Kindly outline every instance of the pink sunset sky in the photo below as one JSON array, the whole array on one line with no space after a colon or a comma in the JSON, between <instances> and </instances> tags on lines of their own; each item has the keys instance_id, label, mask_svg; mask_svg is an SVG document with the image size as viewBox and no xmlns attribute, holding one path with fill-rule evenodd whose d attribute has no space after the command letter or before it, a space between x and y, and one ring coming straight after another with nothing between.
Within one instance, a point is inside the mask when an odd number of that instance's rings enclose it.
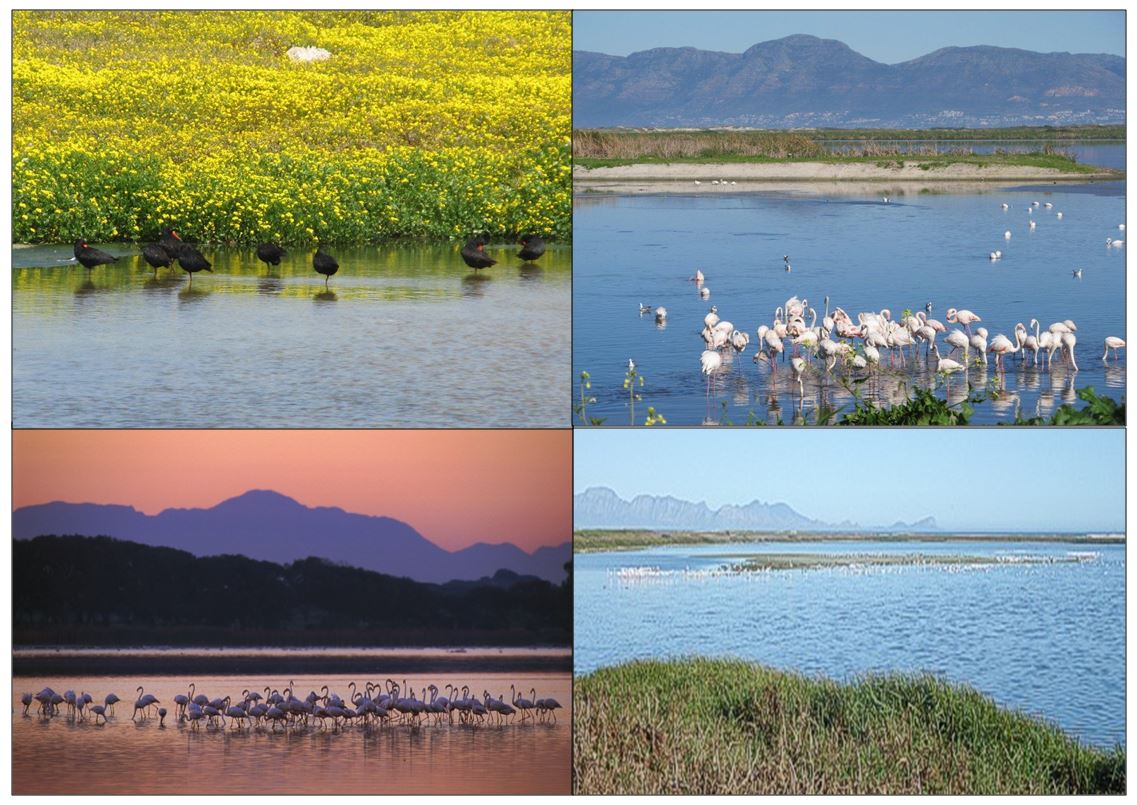
<instances>
[{"instance_id":1,"label":"pink sunset sky","mask_svg":"<svg viewBox=\"0 0 1137 805\"><path fill-rule=\"evenodd\" d=\"M572 540L572 499L571 432L567 430L401 431L196 431L59 430L13 432L13 507L56 501L124 504L152 515L166 508L209 507L251 489L272 489L309 506L337 506L351 512L394 517L410 524L429 540L451 551L478 542L511 542L527 551Z\"/></svg>"}]
</instances>

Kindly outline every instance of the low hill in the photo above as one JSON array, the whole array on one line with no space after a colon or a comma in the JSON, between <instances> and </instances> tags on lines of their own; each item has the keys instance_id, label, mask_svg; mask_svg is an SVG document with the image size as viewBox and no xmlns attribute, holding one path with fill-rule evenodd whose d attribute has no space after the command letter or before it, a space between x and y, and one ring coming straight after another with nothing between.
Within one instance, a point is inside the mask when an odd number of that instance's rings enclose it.
<instances>
[{"instance_id":1,"label":"low hill","mask_svg":"<svg viewBox=\"0 0 1137 805\"><path fill-rule=\"evenodd\" d=\"M14 643L69 645L359 645L372 646L567 645L571 639L571 583L555 585L539 578L503 572L475 582L428 584L308 557L285 565L230 555L197 558L188 552L102 537L43 536L13 542Z\"/></svg>"}]
</instances>

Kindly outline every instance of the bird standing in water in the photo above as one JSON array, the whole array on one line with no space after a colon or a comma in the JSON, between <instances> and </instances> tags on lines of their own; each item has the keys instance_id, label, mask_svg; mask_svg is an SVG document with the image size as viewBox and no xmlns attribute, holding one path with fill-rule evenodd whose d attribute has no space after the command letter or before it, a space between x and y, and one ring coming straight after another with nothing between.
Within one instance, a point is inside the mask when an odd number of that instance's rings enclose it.
<instances>
[{"instance_id":1,"label":"bird standing in water","mask_svg":"<svg viewBox=\"0 0 1137 805\"><path fill-rule=\"evenodd\" d=\"M281 259L286 253L284 249L273 243L260 243L256 250L256 255L258 259L264 262L270 267L279 266Z\"/></svg>"},{"instance_id":2,"label":"bird standing in water","mask_svg":"<svg viewBox=\"0 0 1137 805\"><path fill-rule=\"evenodd\" d=\"M534 261L544 254L546 246L543 238L537 235L528 234L521 237L520 243L523 247L517 256L526 261Z\"/></svg>"},{"instance_id":3,"label":"bird standing in water","mask_svg":"<svg viewBox=\"0 0 1137 805\"><path fill-rule=\"evenodd\" d=\"M318 246L316 252L313 257L313 266L315 271L321 274L325 275L325 286L327 287L329 278L338 272L339 266L338 262L329 254L322 251L322 247Z\"/></svg>"},{"instance_id":4,"label":"bird standing in water","mask_svg":"<svg viewBox=\"0 0 1137 805\"><path fill-rule=\"evenodd\" d=\"M190 274L190 285L192 288L192 280L194 273L204 270L212 273L211 263L205 259L201 252L194 247L183 243L180 248L178 256L178 262L182 269Z\"/></svg>"},{"instance_id":5,"label":"bird standing in water","mask_svg":"<svg viewBox=\"0 0 1137 805\"><path fill-rule=\"evenodd\" d=\"M102 251L89 246L85 239L77 239L74 245L74 255L77 261L87 269L91 269L97 265L108 264L112 262L117 262L119 258Z\"/></svg>"},{"instance_id":6,"label":"bird standing in water","mask_svg":"<svg viewBox=\"0 0 1137 805\"><path fill-rule=\"evenodd\" d=\"M143 248L143 256L146 262L154 269L156 278L158 268L168 268L174 260L175 256L171 254L160 244L149 244Z\"/></svg>"},{"instance_id":7,"label":"bird standing in water","mask_svg":"<svg viewBox=\"0 0 1137 805\"><path fill-rule=\"evenodd\" d=\"M461 255L465 263L476 271L480 269L487 268L496 264L496 260L486 255L484 250L485 241L482 237L477 236L469 239L461 251Z\"/></svg>"}]
</instances>

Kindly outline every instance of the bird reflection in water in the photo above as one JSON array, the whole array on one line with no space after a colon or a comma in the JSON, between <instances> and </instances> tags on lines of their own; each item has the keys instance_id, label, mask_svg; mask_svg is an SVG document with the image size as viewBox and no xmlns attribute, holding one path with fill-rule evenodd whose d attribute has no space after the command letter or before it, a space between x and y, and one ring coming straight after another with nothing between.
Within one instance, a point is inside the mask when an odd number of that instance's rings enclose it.
<instances>
[{"instance_id":1,"label":"bird reflection in water","mask_svg":"<svg viewBox=\"0 0 1137 805\"><path fill-rule=\"evenodd\" d=\"M178 294L179 301L185 303L190 303L200 301L209 296L211 292L205 289L192 287L192 285L186 285Z\"/></svg>"},{"instance_id":2,"label":"bird reflection in water","mask_svg":"<svg viewBox=\"0 0 1137 805\"><path fill-rule=\"evenodd\" d=\"M337 301L338 298L336 293L329 289L322 292L316 293L313 297L314 300L320 302L332 302Z\"/></svg>"},{"instance_id":3,"label":"bird reflection in water","mask_svg":"<svg viewBox=\"0 0 1137 805\"><path fill-rule=\"evenodd\" d=\"M471 273L462 278L462 295L468 297L481 296L485 296L486 283L491 281L491 276L474 273Z\"/></svg>"},{"instance_id":4,"label":"bird reflection in water","mask_svg":"<svg viewBox=\"0 0 1137 805\"><path fill-rule=\"evenodd\" d=\"M522 281L536 281L542 278L543 273L543 269L535 263L528 262L523 264L519 268L519 276Z\"/></svg>"}]
</instances>

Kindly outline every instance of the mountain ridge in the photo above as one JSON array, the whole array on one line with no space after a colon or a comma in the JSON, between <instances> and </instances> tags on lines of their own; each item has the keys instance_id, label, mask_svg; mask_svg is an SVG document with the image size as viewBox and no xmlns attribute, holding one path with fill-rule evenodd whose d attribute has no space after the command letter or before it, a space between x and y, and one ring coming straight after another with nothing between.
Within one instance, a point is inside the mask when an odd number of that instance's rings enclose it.
<instances>
[{"instance_id":1,"label":"mountain ridge","mask_svg":"<svg viewBox=\"0 0 1137 805\"><path fill-rule=\"evenodd\" d=\"M338 507L310 507L276 491L255 489L223 500L210 508L166 508L152 516L124 504L71 503L59 501L23 507L13 512L13 539L27 539L43 535L109 536L153 546L182 549L200 557L237 553L253 559L289 562L315 555L360 568L432 583L482 578L503 569L559 583L565 577L564 564L571 560L571 541L526 552L512 543L479 542L451 552L433 543L407 523L391 517L353 513Z\"/></svg>"},{"instance_id":2,"label":"mountain ridge","mask_svg":"<svg viewBox=\"0 0 1137 805\"><path fill-rule=\"evenodd\" d=\"M608 487L590 487L574 495L574 528L645 528L676 531L725 531L742 530L765 531L846 531L861 529L882 532L939 531L935 517L925 517L913 523L895 522L888 526L863 527L848 520L830 523L802 515L784 502L768 503L756 499L746 504L726 504L712 510L704 500L697 503L666 495L661 496L641 494L627 501Z\"/></svg>"},{"instance_id":3,"label":"mountain ridge","mask_svg":"<svg viewBox=\"0 0 1137 805\"><path fill-rule=\"evenodd\" d=\"M896 64L877 62L837 40L798 34L754 44L739 54L693 48L654 48L619 57L580 49L573 51L574 128L597 128L619 126L670 127L735 126L769 128L841 127L884 128L969 127L1125 122L1125 58L1108 54L1056 52L1047 53L987 45L946 47Z\"/></svg>"}]
</instances>

